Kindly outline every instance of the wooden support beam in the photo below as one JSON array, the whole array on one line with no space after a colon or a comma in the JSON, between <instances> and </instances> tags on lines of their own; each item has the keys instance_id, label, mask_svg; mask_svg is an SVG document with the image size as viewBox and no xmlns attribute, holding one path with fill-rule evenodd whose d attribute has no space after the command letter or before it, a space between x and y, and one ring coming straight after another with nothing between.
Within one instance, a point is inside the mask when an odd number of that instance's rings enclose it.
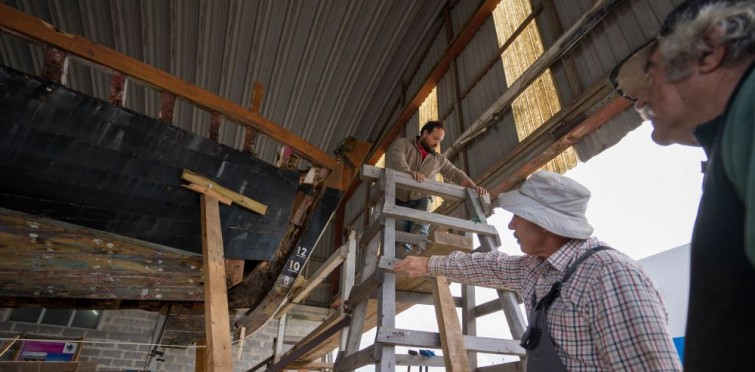
<instances>
[{"instance_id":1,"label":"wooden support beam","mask_svg":"<svg viewBox=\"0 0 755 372\"><path fill-rule=\"evenodd\" d=\"M387 344L404 346L426 348L441 348L440 333L432 332L390 328L385 327L377 329L376 342L387 343ZM527 352L519 344L520 341L485 337L473 336L463 336L465 346L467 350L485 353L495 354L523 356Z\"/></svg>"},{"instance_id":2,"label":"wooden support beam","mask_svg":"<svg viewBox=\"0 0 755 372\"><path fill-rule=\"evenodd\" d=\"M220 126L222 119L222 115L217 112L212 112L209 129L209 138L215 142L219 142L219 132Z\"/></svg>"},{"instance_id":3,"label":"wooden support beam","mask_svg":"<svg viewBox=\"0 0 755 372\"><path fill-rule=\"evenodd\" d=\"M384 278L381 271L375 271L358 285L353 288L353 292L346 301L347 307L354 308L371 297L373 292L383 283ZM381 258L382 261L387 258Z\"/></svg>"},{"instance_id":4,"label":"wooden support beam","mask_svg":"<svg viewBox=\"0 0 755 372\"><path fill-rule=\"evenodd\" d=\"M523 165L513 170L507 178L502 182L490 188L490 194L498 194L507 191L523 180L530 174L541 167L560 153L565 149L574 144L631 106L633 102L617 96L616 98L596 112L588 117L566 133L558 137L559 138L544 150L539 152Z\"/></svg>"},{"instance_id":5,"label":"wooden support beam","mask_svg":"<svg viewBox=\"0 0 755 372\"><path fill-rule=\"evenodd\" d=\"M310 350L316 347L331 336L335 334L348 325L350 321L350 317L346 316L336 323L332 325L327 329L322 332L299 347L292 349L292 353L287 353L280 361L272 365L266 370L271 372L283 370L287 366L295 361Z\"/></svg>"},{"instance_id":6,"label":"wooden support beam","mask_svg":"<svg viewBox=\"0 0 755 372\"><path fill-rule=\"evenodd\" d=\"M127 76L122 74L117 71L113 71L113 74L111 80L111 88L110 93L108 97L108 102L115 105L123 107L125 104L127 92L128 81Z\"/></svg>"},{"instance_id":7,"label":"wooden support beam","mask_svg":"<svg viewBox=\"0 0 755 372\"><path fill-rule=\"evenodd\" d=\"M184 180L201 187L192 189L199 192L202 188L211 190L215 194L219 195L223 198L230 199L233 203L257 213L263 215L267 212L267 206L245 196L228 189L209 179L194 172L185 169L182 174L181 178ZM211 193L209 196L214 197Z\"/></svg>"},{"instance_id":8,"label":"wooden support beam","mask_svg":"<svg viewBox=\"0 0 755 372\"><path fill-rule=\"evenodd\" d=\"M364 349L344 357L343 359L337 360L334 366L336 372L348 371L352 371L369 364L373 364L380 359L376 352L376 345L371 345Z\"/></svg>"},{"instance_id":9,"label":"wooden support beam","mask_svg":"<svg viewBox=\"0 0 755 372\"><path fill-rule=\"evenodd\" d=\"M430 212L419 211L411 208L398 206L384 206L383 213L387 216L403 219L408 219L420 223L425 223L437 226L456 229L475 233L492 237L498 236L498 232L493 226L478 222L462 220L460 219Z\"/></svg>"},{"instance_id":10,"label":"wooden support beam","mask_svg":"<svg viewBox=\"0 0 755 372\"><path fill-rule=\"evenodd\" d=\"M196 341L195 355L195 372L207 372L207 343L205 339L201 339Z\"/></svg>"},{"instance_id":11,"label":"wooden support beam","mask_svg":"<svg viewBox=\"0 0 755 372\"><path fill-rule=\"evenodd\" d=\"M164 91L161 96L161 106L158 118L161 121L170 125L173 121L175 106L176 95L170 92Z\"/></svg>"},{"instance_id":12,"label":"wooden support beam","mask_svg":"<svg viewBox=\"0 0 755 372\"><path fill-rule=\"evenodd\" d=\"M469 361L462 334L461 326L457 315L453 297L451 294L448 281L445 277L436 277L431 280L433 284L433 293L435 301L435 308L446 371L469 371Z\"/></svg>"},{"instance_id":13,"label":"wooden support beam","mask_svg":"<svg viewBox=\"0 0 755 372\"><path fill-rule=\"evenodd\" d=\"M65 51L52 47L47 47L44 60L44 64L40 75L45 79L52 81L54 83L65 85L67 80L68 66L69 61Z\"/></svg>"},{"instance_id":14,"label":"wooden support beam","mask_svg":"<svg viewBox=\"0 0 755 372\"><path fill-rule=\"evenodd\" d=\"M395 172L395 180L397 188L402 189L421 192L442 197L444 200L459 201L464 200L466 196L465 191L465 187L449 183L440 182L433 180L427 180L421 183L418 182L409 175L401 172ZM361 178L373 181L380 179L385 171L384 169L369 165L363 165Z\"/></svg>"},{"instance_id":15,"label":"wooden support beam","mask_svg":"<svg viewBox=\"0 0 755 372\"><path fill-rule=\"evenodd\" d=\"M258 81L253 82L253 92L251 101L250 106L250 110L255 113L260 114L261 106L263 95L264 86Z\"/></svg>"},{"instance_id":16,"label":"wooden support beam","mask_svg":"<svg viewBox=\"0 0 755 372\"><path fill-rule=\"evenodd\" d=\"M204 261L203 269L205 284L205 323L207 342L207 372L224 372L233 370L230 326L222 236L218 200L200 193L202 221L202 246Z\"/></svg>"},{"instance_id":17,"label":"wooden support beam","mask_svg":"<svg viewBox=\"0 0 755 372\"><path fill-rule=\"evenodd\" d=\"M336 171L341 169L336 159L283 127L239 105L133 58L79 36L65 33L58 30L53 26L28 14L1 3L0 8L0 27L23 37L52 46L84 59L123 73L137 79L158 90L171 93L192 104L211 112L219 112L228 119L259 131L280 143L289 145L305 158L315 164Z\"/></svg>"},{"instance_id":18,"label":"wooden support beam","mask_svg":"<svg viewBox=\"0 0 755 372\"><path fill-rule=\"evenodd\" d=\"M333 253L307 281L305 285L296 293L291 295L288 303L279 309L275 316L276 318L282 316L297 304L301 302L321 283L342 263L349 253L349 244L345 244Z\"/></svg>"}]
</instances>

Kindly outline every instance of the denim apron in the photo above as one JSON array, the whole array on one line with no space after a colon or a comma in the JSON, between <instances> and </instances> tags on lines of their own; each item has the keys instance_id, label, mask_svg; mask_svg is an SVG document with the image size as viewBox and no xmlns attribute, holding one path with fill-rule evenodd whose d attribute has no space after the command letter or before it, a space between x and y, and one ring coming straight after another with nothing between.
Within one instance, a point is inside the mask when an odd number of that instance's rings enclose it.
<instances>
[{"instance_id":1,"label":"denim apron","mask_svg":"<svg viewBox=\"0 0 755 372\"><path fill-rule=\"evenodd\" d=\"M562 284L566 282L575 271L578 266L593 254L599 251L610 249L609 247L602 246L591 249L578 258L572 265L568 267L562 279L554 283L548 293L540 301L536 303L536 295L534 292L531 299L532 304L531 311L529 315L530 322L527 330L523 336L520 345L527 350L526 356L527 364L527 372L566 372L567 370L563 362L558 355L550 333L546 315L548 309L555 299L559 297Z\"/></svg>"}]
</instances>

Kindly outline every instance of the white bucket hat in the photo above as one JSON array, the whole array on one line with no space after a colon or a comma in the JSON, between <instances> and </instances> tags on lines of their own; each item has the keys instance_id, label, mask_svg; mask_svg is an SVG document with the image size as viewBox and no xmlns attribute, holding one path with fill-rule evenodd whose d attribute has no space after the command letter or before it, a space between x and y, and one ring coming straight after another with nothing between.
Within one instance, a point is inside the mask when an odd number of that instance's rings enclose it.
<instances>
[{"instance_id":1,"label":"white bucket hat","mask_svg":"<svg viewBox=\"0 0 755 372\"><path fill-rule=\"evenodd\" d=\"M499 206L508 211L540 226L553 233L567 238L586 239L592 235L593 228L587 221L585 214L588 201L591 195L589 190L577 182L562 175L547 171L538 171L530 176L519 189L500 194L498 198Z\"/></svg>"}]
</instances>

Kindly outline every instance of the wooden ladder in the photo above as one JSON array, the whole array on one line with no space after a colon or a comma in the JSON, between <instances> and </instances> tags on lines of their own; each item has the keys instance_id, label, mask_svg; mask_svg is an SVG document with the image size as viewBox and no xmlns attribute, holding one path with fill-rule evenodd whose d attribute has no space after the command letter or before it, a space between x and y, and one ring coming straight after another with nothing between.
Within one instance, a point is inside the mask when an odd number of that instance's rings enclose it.
<instances>
[{"instance_id":1,"label":"wooden ladder","mask_svg":"<svg viewBox=\"0 0 755 372\"><path fill-rule=\"evenodd\" d=\"M361 265L356 283L346 303L352 310L351 319L346 338L334 366L336 371L349 371L374 363L376 371L394 371L397 365L443 366L448 371L468 371L476 369L476 352L515 355L523 358L525 351L518 345L525 328L525 321L519 306L520 301L514 292L499 290L497 302L475 306L474 286L463 286L461 302L464 326L460 324L456 311L456 300L451 294L445 277L427 278L431 283L439 333L400 329L396 328L395 319L398 294L403 302L422 303L422 294L396 291L396 276L392 270L395 261L396 243L417 242L420 237L395 230L397 220L405 219L478 235L481 245L478 251L491 251L501 244L495 228L487 224L481 199L471 190L459 186L432 181L418 183L408 175L392 170L363 166L362 178L379 186L378 201L373 213L374 221L360 239ZM473 221L395 206L395 188L409 189L443 197L447 201L464 202ZM476 337L475 319L496 310L503 311L515 340ZM375 343L360 351L359 347L364 328L369 299L377 291L377 333ZM410 355L396 355L395 349L397 345L443 350L443 358ZM523 370L522 363L507 364L506 370Z\"/></svg>"}]
</instances>

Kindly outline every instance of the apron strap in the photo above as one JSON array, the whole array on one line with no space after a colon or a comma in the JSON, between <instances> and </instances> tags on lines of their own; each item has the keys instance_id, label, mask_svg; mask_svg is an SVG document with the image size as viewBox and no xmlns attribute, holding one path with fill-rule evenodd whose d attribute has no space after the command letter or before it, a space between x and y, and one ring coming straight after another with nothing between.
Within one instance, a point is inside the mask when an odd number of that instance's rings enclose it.
<instances>
[{"instance_id":1,"label":"apron strap","mask_svg":"<svg viewBox=\"0 0 755 372\"><path fill-rule=\"evenodd\" d=\"M571 265L567 268L565 273L561 280L554 283L549 291L540 301L536 303L536 294L533 292L532 301L533 308L536 310L543 308L547 310L555 299L560 295L560 290L563 283L567 282L574 273L579 265L589 258L592 255L600 251L612 249L612 248L605 246L598 246L589 250L583 254Z\"/></svg>"},{"instance_id":2,"label":"apron strap","mask_svg":"<svg viewBox=\"0 0 755 372\"><path fill-rule=\"evenodd\" d=\"M561 287L563 283L570 279L577 267L592 255L600 251L612 249L606 246L599 246L589 250L583 254L571 265L567 268L565 273L561 280L556 282L552 285L550 290L540 301L536 303L536 295L534 291L531 299L532 309L530 323L527 330L523 336L520 345L527 350L532 350L538 343L543 330L540 325L541 321L547 324L546 315L546 311L560 294Z\"/></svg>"}]
</instances>

